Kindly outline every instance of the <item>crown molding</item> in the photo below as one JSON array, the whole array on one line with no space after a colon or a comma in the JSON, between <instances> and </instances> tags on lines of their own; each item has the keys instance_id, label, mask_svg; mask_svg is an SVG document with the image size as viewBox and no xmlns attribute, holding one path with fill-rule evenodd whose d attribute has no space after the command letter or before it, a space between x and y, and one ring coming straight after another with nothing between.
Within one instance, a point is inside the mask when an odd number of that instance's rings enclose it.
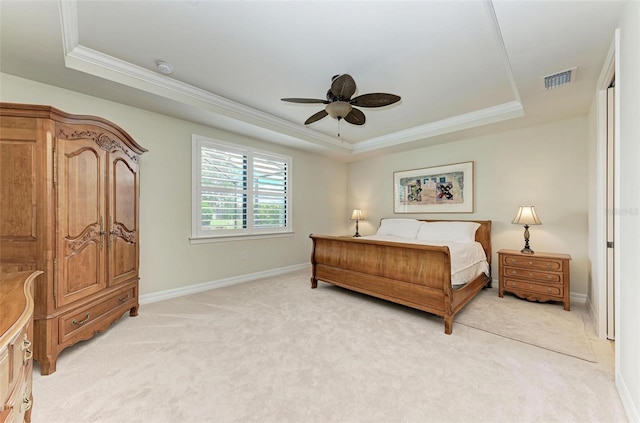
<instances>
[{"instance_id":1,"label":"crown molding","mask_svg":"<svg viewBox=\"0 0 640 423\"><path fill-rule=\"evenodd\" d=\"M289 121L233 101L196 87L81 45L79 41L78 18L78 0L59 0L59 8L63 42L65 66L72 69L134 88L226 117L236 121L238 127L254 134L257 130L283 135L328 151L348 156L394 146L518 117L524 116L524 112L495 12L491 0L484 1L507 77L511 86L515 101L498 105L385 135L352 144Z\"/></svg>"},{"instance_id":2,"label":"crown molding","mask_svg":"<svg viewBox=\"0 0 640 423\"><path fill-rule=\"evenodd\" d=\"M493 123L518 117L524 116L524 111L522 105L516 101L511 102L479 110L465 114L419 126L354 144L354 146L352 154L357 154L429 138L436 136Z\"/></svg>"},{"instance_id":3,"label":"crown molding","mask_svg":"<svg viewBox=\"0 0 640 423\"><path fill-rule=\"evenodd\" d=\"M186 104L206 109L241 122L288 135L321 146L330 146L333 152L337 147L345 153L350 153L352 149L351 144L286 120L230 100L210 92L149 70L79 44L77 1L60 0L60 9L65 65L70 68Z\"/></svg>"}]
</instances>

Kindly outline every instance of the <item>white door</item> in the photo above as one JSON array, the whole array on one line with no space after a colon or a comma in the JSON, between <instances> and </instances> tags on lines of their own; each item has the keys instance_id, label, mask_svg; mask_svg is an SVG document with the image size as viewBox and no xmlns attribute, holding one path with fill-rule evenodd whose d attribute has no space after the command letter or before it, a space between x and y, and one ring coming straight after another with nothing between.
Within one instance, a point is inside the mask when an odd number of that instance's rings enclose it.
<instances>
[{"instance_id":1,"label":"white door","mask_svg":"<svg viewBox=\"0 0 640 423\"><path fill-rule=\"evenodd\" d=\"M607 233L606 237L607 241L607 264L606 262L607 273L607 338L612 340L615 339L615 314L614 265L615 244L614 233L616 222L616 216L614 190L614 177L615 173L614 140L615 133L614 132L615 112L614 83L607 90L607 196Z\"/></svg>"}]
</instances>

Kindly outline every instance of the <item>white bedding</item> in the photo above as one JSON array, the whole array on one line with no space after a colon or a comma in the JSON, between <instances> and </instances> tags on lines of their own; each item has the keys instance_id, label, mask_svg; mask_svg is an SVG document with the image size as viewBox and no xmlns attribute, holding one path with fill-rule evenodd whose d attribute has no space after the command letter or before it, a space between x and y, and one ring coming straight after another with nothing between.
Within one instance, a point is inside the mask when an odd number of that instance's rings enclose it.
<instances>
[{"instance_id":1,"label":"white bedding","mask_svg":"<svg viewBox=\"0 0 640 423\"><path fill-rule=\"evenodd\" d=\"M471 281L482 273L489 274L489 267L484 250L481 244L477 242L434 241L429 241L417 239L411 239L388 235L377 235L363 236L362 239L366 239L405 243L440 246L449 246L451 262L451 275L453 288L457 288Z\"/></svg>"}]
</instances>

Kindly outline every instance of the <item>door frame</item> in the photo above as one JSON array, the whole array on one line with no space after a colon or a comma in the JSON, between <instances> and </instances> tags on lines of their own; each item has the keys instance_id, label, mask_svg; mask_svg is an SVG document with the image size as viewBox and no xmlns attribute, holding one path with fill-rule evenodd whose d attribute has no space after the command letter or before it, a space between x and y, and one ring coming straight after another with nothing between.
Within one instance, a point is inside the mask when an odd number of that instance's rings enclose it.
<instances>
[{"instance_id":1,"label":"door frame","mask_svg":"<svg viewBox=\"0 0 640 423\"><path fill-rule=\"evenodd\" d=\"M596 88L596 123L597 127L596 142L596 197L594 251L596 263L592 280L593 286L591 292L596 298L595 310L591 310L593 315L598 337L607 339L607 238L606 234L608 213L613 213L615 217L620 209L619 204L619 94L619 43L620 31L616 28L611 46L604 63ZM616 77L614 106L616 111L614 123L614 210L607 210L606 186L607 166L607 91L614 76ZM614 291L618 293L619 258L619 254L614 254ZM618 298L616 293L614 302L615 306L615 332L618 332L619 317ZM614 239L619 241L619 225L614 226Z\"/></svg>"}]
</instances>

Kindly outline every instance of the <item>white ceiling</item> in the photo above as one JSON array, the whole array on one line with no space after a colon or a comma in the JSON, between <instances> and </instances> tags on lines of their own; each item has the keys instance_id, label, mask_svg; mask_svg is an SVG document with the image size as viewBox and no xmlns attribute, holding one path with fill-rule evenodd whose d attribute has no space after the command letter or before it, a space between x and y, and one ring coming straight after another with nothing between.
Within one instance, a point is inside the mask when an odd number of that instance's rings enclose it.
<instances>
[{"instance_id":1,"label":"white ceiling","mask_svg":"<svg viewBox=\"0 0 640 423\"><path fill-rule=\"evenodd\" d=\"M623 2L612 1L204 1L0 1L0 71L273 142L328 154L349 161L383 152L445 142L462 137L587 115L603 62L609 50ZM384 91L402 96L400 103L378 109L362 108L368 120L363 127L342 122L338 138L338 121L329 117L305 127L302 123L324 105L281 102L282 97L324 98L333 74L350 73L359 87L356 95ZM577 66L576 82L548 92L541 87L539 78ZM174 74L163 76L155 68L158 60L173 64Z\"/></svg>"}]
</instances>

